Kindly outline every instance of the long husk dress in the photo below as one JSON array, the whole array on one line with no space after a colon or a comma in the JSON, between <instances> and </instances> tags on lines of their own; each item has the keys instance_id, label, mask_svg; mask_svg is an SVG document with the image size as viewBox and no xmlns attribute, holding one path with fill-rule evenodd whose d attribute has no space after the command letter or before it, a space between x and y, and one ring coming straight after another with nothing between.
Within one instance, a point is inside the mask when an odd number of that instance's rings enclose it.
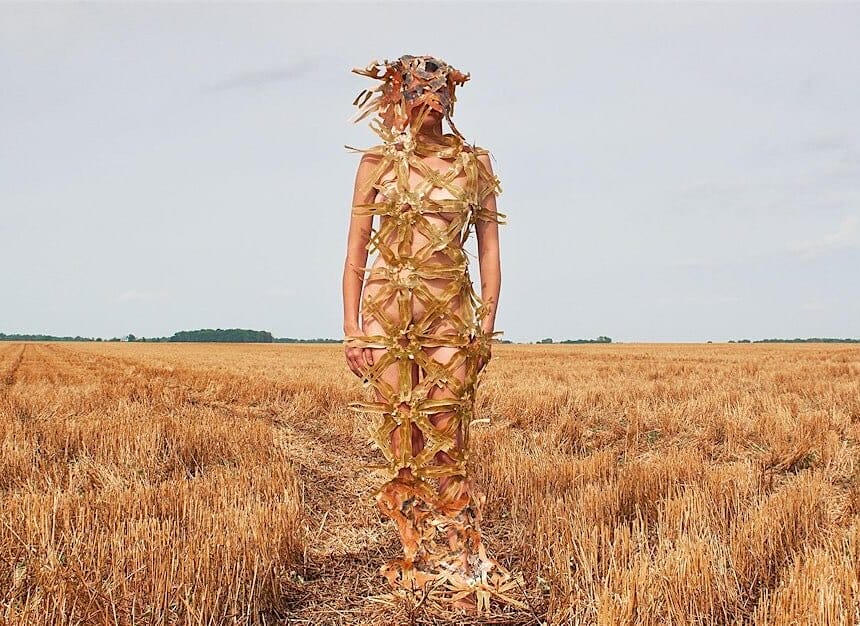
<instances>
[{"instance_id":1,"label":"long husk dress","mask_svg":"<svg viewBox=\"0 0 860 626\"><path fill-rule=\"evenodd\" d=\"M483 332L481 323L488 311L470 280L468 253L463 248L478 221L491 220L504 225L506 215L483 207L487 195L501 193L500 182L477 158L488 151L468 144L456 135L443 135L441 143L425 143L408 128L401 133L377 122L370 125L384 142L368 149L347 148L382 158L366 185L378 191L381 201L352 206L354 214L379 216L379 225L372 228L367 250L379 252L374 264L367 268L361 305L362 331L374 334L348 335L344 339L357 346L384 349L365 372L362 385L373 394L369 400L351 402L349 408L370 416L369 441L384 455L384 463L364 465L366 469L383 470L387 479L372 495L380 511L397 524L404 554L379 568L397 593L416 593L425 599L449 604L470 596L479 612L489 612L491 597L524 609L523 603L513 597L523 583L521 574L514 575L487 555L480 529L481 509L486 497L474 486L470 473L469 429L474 417L475 396L492 339L503 331ZM396 428L403 434L398 450L391 440ZM427 163L434 160L448 163L447 169L437 169ZM391 367L397 368L396 384L384 373ZM414 446L416 428L424 446ZM449 456L443 463L437 457L441 451ZM446 477L446 484L441 489L437 481ZM393 173L391 180L382 180L386 173Z\"/></svg>"}]
</instances>

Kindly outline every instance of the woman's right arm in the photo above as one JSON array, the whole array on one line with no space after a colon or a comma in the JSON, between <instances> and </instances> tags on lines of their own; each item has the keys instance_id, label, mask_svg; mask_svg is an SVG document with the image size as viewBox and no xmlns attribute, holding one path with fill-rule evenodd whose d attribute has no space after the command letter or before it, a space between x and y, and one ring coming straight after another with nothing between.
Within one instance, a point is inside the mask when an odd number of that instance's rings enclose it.
<instances>
[{"instance_id":1,"label":"woman's right arm","mask_svg":"<svg viewBox=\"0 0 860 626\"><path fill-rule=\"evenodd\" d=\"M364 279L363 267L366 265L368 254L367 246L372 228L373 215L357 215L351 211L347 242L347 249L342 281L344 317L343 327L344 335L362 335L362 330L359 323L360 302ZM369 177L379 162L379 156L364 154L359 164L355 179L352 206L371 203L376 193L374 187L364 190ZM347 345L346 350L347 361L352 371L358 376L362 375L360 367L372 364L372 356L369 348L351 347Z\"/></svg>"}]
</instances>

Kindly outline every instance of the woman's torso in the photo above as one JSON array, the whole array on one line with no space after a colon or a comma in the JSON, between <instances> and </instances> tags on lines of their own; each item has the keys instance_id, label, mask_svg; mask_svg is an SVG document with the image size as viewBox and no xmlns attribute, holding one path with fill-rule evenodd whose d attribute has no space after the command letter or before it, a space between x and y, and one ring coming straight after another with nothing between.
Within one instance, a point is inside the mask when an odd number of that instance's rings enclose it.
<instances>
[{"instance_id":1,"label":"woman's torso","mask_svg":"<svg viewBox=\"0 0 860 626\"><path fill-rule=\"evenodd\" d=\"M463 150L454 158L422 157L421 164L429 169L438 180L432 180L416 167L410 166L407 189L399 189L395 162L381 176L373 203L395 202L391 209L395 215L381 215L377 231L386 232L382 242L397 257L416 257L424 265L462 266L468 262L463 246L463 237L468 226L475 182L467 175L469 159L474 159L473 155ZM380 253L371 267L376 268L387 267L390 260ZM444 201L444 206L438 206L433 201Z\"/></svg>"},{"instance_id":2,"label":"woman's torso","mask_svg":"<svg viewBox=\"0 0 860 626\"><path fill-rule=\"evenodd\" d=\"M437 333L454 334L471 331L474 313L472 306L474 291L468 275L469 262L463 244L469 235L478 178L474 152L462 149L449 156L422 156L419 164L410 164L407 188L400 188L397 181L397 161L379 176L374 201L383 207L373 235L378 238L376 247L379 251L370 269L364 291L364 303L375 302L378 308L373 316L384 316L389 322L398 326L427 315L437 318L430 327ZM404 320L393 292L411 293L409 319ZM365 332L372 334L382 332L377 320L365 325ZM447 317L446 310L457 314L467 327Z\"/></svg>"}]
</instances>

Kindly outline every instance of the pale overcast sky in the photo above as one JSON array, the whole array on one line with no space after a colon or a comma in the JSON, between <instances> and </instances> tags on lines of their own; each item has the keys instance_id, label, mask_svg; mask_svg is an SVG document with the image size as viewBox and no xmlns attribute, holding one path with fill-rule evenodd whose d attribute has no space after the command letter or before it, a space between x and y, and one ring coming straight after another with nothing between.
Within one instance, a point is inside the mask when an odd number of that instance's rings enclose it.
<instances>
[{"instance_id":1,"label":"pale overcast sky","mask_svg":"<svg viewBox=\"0 0 860 626\"><path fill-rule=\"evenodd\" d=\"M379 4L1 4L0 16L0 333L163 336L182 329L239 327L269 330L278 337L342 337L341 276L357 155L343 148L378 143L366 122L348 123L358 91L378 84L349 70L406 53L436 55L472 76L459 91L454 121L468 139L490 149L503 190L498 203L510 223L501 227L503 282L497 326L512 341L610 336L616 341L696 341L799 336L860 336L860 4L681 4L393 3Z\"/></svg>"}]
</instances>

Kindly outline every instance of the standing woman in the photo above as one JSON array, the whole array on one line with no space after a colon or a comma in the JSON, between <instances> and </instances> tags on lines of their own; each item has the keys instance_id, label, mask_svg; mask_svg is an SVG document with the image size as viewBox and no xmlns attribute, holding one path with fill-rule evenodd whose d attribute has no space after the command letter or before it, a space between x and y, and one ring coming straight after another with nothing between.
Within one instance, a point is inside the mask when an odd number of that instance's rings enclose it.
<instances>
[{"instance_id":1,"label":"standing woman","mask_svg":"<svg viewBox=\"0 0 860 626\"><path fill-rule=\"evenodd\" d=\"M474 417L475 392L491 353L491 340L501 332L494 329L501 279L498 231L505 215L495 209L500 182L492 170L488 150L467 143L451 121L456 88L470 77L432 56L405 55L392 62L375 62L354 72L383 82L374 90L363 90L353 103L359 107L355 122L376 111L370 125L384 143L365 149L347 148L363 153L356 176L343 281L345 356L350 369L374 395L368 402L350 402L350 408L371 416L370 437L386 462L364 468L384 470L388 480L373 493L380 512L396 522L405 555L380 566L380 571L398 594L407 591L442 604L489 612L491 597L522 608L523 604L512 597L522 581L486 554L479 524L485 496L474 487L469 469L469 426ZM474 228L477 238L481 279L481 297L476 294L469 275L469 261L463 246ZM371 267L366 267L368 252L379 252ZM443 116L454 133L442 134Z\"/></svg>"}]
</instances>

